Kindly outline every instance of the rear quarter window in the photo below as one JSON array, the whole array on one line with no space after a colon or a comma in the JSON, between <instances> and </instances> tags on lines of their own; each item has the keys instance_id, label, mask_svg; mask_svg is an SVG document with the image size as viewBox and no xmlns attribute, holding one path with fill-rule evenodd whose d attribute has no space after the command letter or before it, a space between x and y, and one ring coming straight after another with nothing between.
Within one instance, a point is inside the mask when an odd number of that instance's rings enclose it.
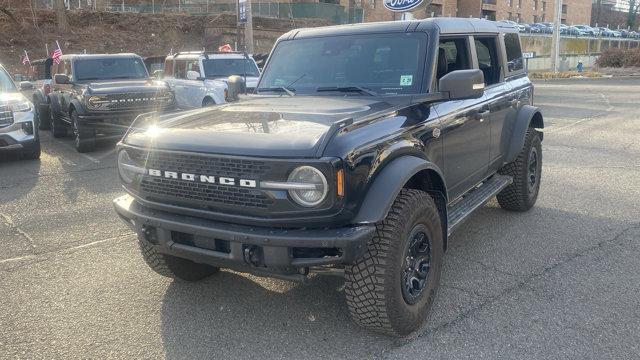
<instances>
[{"instance_id":1,"label":"rear quarter window","mask_svg":"<svg viewBox=\"0 0 640 360\"><path fill-rule=\"evenodd\" d=\"M504 41L507 59L508 72L513 72L521 70L524 68L521 47L519 38L518 34L514 33L508 33L504 35Z\"/></svg>"}]
</instances>

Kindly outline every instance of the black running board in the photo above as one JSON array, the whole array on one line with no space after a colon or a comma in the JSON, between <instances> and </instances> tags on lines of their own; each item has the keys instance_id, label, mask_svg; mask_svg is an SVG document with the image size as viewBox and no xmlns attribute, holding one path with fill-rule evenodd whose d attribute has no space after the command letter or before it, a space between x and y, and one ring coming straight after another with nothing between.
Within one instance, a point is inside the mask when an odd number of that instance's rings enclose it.
<instances>
[{"instance_id":1,"label":"black running board","mask_svg":"<svg viewBox=\"0 0 640 360\"><path fill-rule=\"evenodd\" d=\"M450 235L467 217L506 187L512 183L513 178L510 176L496 174L485 180L482 184L466 193L461 199L448 208L448 234Z\"/></svg>"}]
</instances>

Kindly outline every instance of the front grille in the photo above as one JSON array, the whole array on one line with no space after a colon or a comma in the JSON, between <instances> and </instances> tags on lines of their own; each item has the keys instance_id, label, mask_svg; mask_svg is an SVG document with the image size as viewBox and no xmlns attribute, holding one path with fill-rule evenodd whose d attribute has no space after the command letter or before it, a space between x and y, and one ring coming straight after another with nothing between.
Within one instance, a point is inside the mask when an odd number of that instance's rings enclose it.
<instances>
[{"instance_id":1,"label":"front grille","mask_svg":"<svg viewBox=\"0 0 640 360\"><path fill-rule=\"evenodd\" d=\"M144 176L140 184L140 191L142 196L152 201L171 202L180 205L211 210L222 209L240 209L244 208L267 209L273 204L273 200L258 189L223 185L216 183L205 183L150 176ZM223 177L260 181L271 171L271 166L262 161L214 156L161 152L146 153L139 150L129 150L130 156L140 164L146 164L145 168L166 171Z\"/></svg>"},{"instance_id":2,"label":"front grille","mask_svg":"<svg viewBox=\"0 0 640 360\"><path fill-rule=\"evenodd\" d=\"M13 112L12 111L9 106L4 104L0 104L0 127L4 127L13 124L14 120Z\"/></svg>"},{"instance_id":3,"label":"front grille","mask_svg":"<svg viewBox=\"0 0 640 360\"><path fill-rule=\"evenodd\" d=\"M138 108L161 107L167 105L169 102L169 98L159 91L158 93L127 93L106 95L107 104L107 108L111 110L132 109Z\"/></svg>"}]
</instances>

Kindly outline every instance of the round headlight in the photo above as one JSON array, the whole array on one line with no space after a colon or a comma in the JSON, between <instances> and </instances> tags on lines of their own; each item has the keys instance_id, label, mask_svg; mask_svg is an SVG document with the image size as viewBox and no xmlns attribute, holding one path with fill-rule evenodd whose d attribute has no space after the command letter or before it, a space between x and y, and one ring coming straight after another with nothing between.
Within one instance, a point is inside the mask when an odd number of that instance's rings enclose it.
<instances>
[{"instance_id":1,"label":"round headlight","mask_svg":"<svg viewBox=\"0 0 640 360\"><path fill-rule=\"evenodd\" d=\"M122 181L127 184L131 184L136 178L138 174L145 174L145 169L137 165L130 157L126 150L121 150L118 155L118 168Z\"/></svg>"},{"instance_id":2,"label":"round headlight","mask_svg":"<svg viewBox=\"0 0 640 360\"><path fill-rule=\"evenodd\" d=\"M320 170L310 166L301 166L292 171L288 178L288 183L300 184L300 189L289 189L289 194L294 201L300 205L307 207L315 206L321 203L325 198L328 192L328 186L326 178Z\"/></svg>"}]
</instances>

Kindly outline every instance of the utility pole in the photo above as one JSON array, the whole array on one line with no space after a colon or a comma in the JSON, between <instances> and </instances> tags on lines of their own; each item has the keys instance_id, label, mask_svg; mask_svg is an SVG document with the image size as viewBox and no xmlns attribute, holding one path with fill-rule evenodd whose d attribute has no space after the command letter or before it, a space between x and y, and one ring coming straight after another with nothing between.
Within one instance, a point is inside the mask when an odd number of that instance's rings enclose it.
<instances>
[{"instance_id":1,"label":"utility pole","mask_svg":"<svg viewBox=\"0 0 640 360\"><path fill-rule=\"evenodd\" d=\"M556 0L555 7L554 25L553 29L552 40L552 49L551 57L553 72L558 74L560 62L559 60L560 54L560 28L562 12L562 0Z\"/></svg>"},{"instance_id":2,"label":"utility pole","mask_svg":"<svg viewBox=\"0 0 640 360\"><path fill-rule=\"evenodd\" d=\"M251 0L246 0L246 12L245 35L245 40L246 52L249 54L253 54L253 32L252 19Z\"/></svg>"}]
</instances>

